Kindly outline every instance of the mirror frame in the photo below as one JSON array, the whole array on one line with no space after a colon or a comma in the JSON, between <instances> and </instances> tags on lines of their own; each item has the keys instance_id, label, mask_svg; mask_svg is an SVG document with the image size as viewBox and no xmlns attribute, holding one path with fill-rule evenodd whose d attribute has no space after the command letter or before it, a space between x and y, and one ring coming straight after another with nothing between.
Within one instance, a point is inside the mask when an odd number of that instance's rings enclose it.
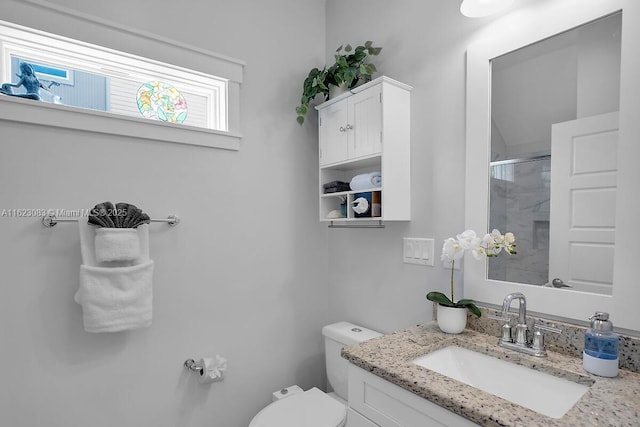
<instances>
[{"instance_id":1,"label":"mirror frame","mask_svg":"<svg viewBox=\"0 0 640 427\"><path fill-rule=\"evenodd\" d=\"M640 170L632 159L640 158L640 125L637 119L640 115L640 59L637 54L640 49L640 2L632 0L581 0L579 9L573 1L542 2L506 15L486 28L487 36L468 47L467 54L466 166L465 189L465 226L483 235L488 230L489 161L491 148L490 127L491 60L497 57L610 14L622 11L622 30L618 178L618 190L616 206L616 250L614 262L614 282L612 295L595 294L487 279L487 263L468 259L464 264L464 297L498 306L509 292L521 292L526 295L528 308L534 312L565 320L583 322L596 311L609 311L615 326L631 331L640 331L640 285L633 268L639 261L640 234L638 224L640 217L640 203L637 189L633 184L640 182Z\"/></svg>"}]
</instances>

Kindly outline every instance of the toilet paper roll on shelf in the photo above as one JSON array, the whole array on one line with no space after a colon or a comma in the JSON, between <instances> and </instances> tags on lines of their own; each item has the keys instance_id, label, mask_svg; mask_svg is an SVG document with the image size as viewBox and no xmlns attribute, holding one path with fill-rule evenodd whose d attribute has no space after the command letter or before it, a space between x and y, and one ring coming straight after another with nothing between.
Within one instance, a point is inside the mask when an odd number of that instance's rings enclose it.
<instances>
[{"instance_id":1,"label":"toilet paper roll on shelf","mask_svg":"<svg viewBox=\"0 0 640 427\"><path fill-rule=\"evenodd\" d=\"M184 367L194 372L198 375L198 379L201 384L207 384L223 380L227 370L227 360L219 355L216 355L212 358L202 358L196 363L192 358L184 362Z\"/></svg>"}]
</instances>

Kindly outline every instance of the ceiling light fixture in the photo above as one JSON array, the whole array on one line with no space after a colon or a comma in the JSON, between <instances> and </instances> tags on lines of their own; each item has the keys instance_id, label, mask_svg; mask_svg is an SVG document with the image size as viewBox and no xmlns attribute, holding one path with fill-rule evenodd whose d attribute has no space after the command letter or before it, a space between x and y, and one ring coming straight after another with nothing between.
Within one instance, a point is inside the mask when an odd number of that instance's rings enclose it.
<instances>
[{"instance_id":1,"label":"ceiling light fixture","mask_svg":"<svg viewBox=\"0 0 640 427\"><path fill-rule=\"evenodd\" d=\"M499 12L508 7L514 0L463 0L460 9L461 12L464 16L474 18L485 17Z\"/></svg>"}]
</instances>

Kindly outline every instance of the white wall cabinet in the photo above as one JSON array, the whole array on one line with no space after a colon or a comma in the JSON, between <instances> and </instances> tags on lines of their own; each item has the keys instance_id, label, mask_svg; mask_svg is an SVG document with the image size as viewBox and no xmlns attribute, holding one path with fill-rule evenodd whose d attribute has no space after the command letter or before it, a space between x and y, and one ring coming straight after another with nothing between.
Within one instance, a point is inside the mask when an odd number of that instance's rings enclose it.
<instances>
[{"instance_id":1,"label":"white wall cabinet","mask_svg":"<svg viewBox=\"0 0 640 427\"><path fill-rule=\"evenodd\" d=\"M350 364L348 374L348 415L359 422L355 425L389 427L413 427L436 426L459 427L477 427L477 424L404 389L354 365ZM362 417L366 418L371 424L361 420Z\"/></svg>"},{"instance_id":2,"label":"white wall cabinet","mask_svg":"<svg viewBox=\"0 0 640 427\"><path fill-rule=\"evenodd\" d=\"M373 154L379 154L382 150L381 120L382 114L381 91L381 85L377 84L365 90L338 100L334 103L328 102L319 107L319 135L320 146L319 157L321 166L328 165Z\"/></svg>"},{"instance_id":3,"label":"white wall cabinet","mask_svg":"<svg viewBox=\"0 0 640 427\"><path fill-rule=\"evenodd\" d=\"M320 221L340 220L349 222L371 220L410 221L410 93L411 87L386 77L380 77L316 107L319 112L319 163ZM346 191L335 193L324 193L324 184L336 181L350 182L354 176L372 172L382 172L382 186L355 191ZM371 209L371 213L363 217L357 216L351 208L352 201L364 194L371 204L379 203L378 209ZM344 218L336 219L327 217L334 209L345 214Z\"/></svg>"}]
</instances>

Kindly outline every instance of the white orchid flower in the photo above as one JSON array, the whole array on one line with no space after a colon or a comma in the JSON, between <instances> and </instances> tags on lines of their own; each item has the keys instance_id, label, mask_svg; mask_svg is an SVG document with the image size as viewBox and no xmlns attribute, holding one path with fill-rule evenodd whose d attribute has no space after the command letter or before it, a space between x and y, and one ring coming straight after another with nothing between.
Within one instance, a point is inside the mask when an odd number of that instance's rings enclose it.
<instances>
[{"instance_id":1,"label":"white orchid flower","mask_svg":"<svg viewBox=\"0 0 640 427\"><path fill-rule=\"evenodd\" d=\"M475 259L479 260L485 257L493 257L498 255L503 249L510 254L515 254L515 237L512 233L508 232L502 235L498 229L493 229L490 234L486 234L481 240L473 230L466 230L454 238L450 237L444 240L442 249L441 260L446 261L451 261L450 301L455 304L454 295L454 284L453 280L455 260L461 259L464 255L465 251L470 250ZM437 294L442 296L446 300L447 296L439 292L431 292L427 295L427 299L436 302L441 302L437 299L433 299L432 294Z\"/></svg>"},{"instance_id":2,"label":"white orchid flower","mask_svg":"<svg viewBox=\"0 0 640 427\"><path fill-rule=\"evenodd\" d=\"M478 247L472 250L472 254L475 259L478 260L479 260L486 256L486 251L484 247L480 246L478 246Z\"/></svg>"},{"instance_id":3,"label":"white orchid flower","mask_svg":"<svg viewBox=\"0 0 640 427\"><path fill-rule=\"evenodd\" d=\"M447 238L444 242L442 250L441 260L448 260L452 261L457 260L462 258L464 254L464 248L460 244L458 240L451 238Z\"/></svg>"},{"instance_id":4,"label":"white orchid flower","mask_svg":"<svg viewBox=\"0 0 640 427\"><path fill-rule=\"evenodd\" d=\"M480 238L476 235L475 231L471 230L467 230L462 233L457 235L456 237L464 250L473 250L477 248L482 242Z\"/></svg>"}]
</instances>

